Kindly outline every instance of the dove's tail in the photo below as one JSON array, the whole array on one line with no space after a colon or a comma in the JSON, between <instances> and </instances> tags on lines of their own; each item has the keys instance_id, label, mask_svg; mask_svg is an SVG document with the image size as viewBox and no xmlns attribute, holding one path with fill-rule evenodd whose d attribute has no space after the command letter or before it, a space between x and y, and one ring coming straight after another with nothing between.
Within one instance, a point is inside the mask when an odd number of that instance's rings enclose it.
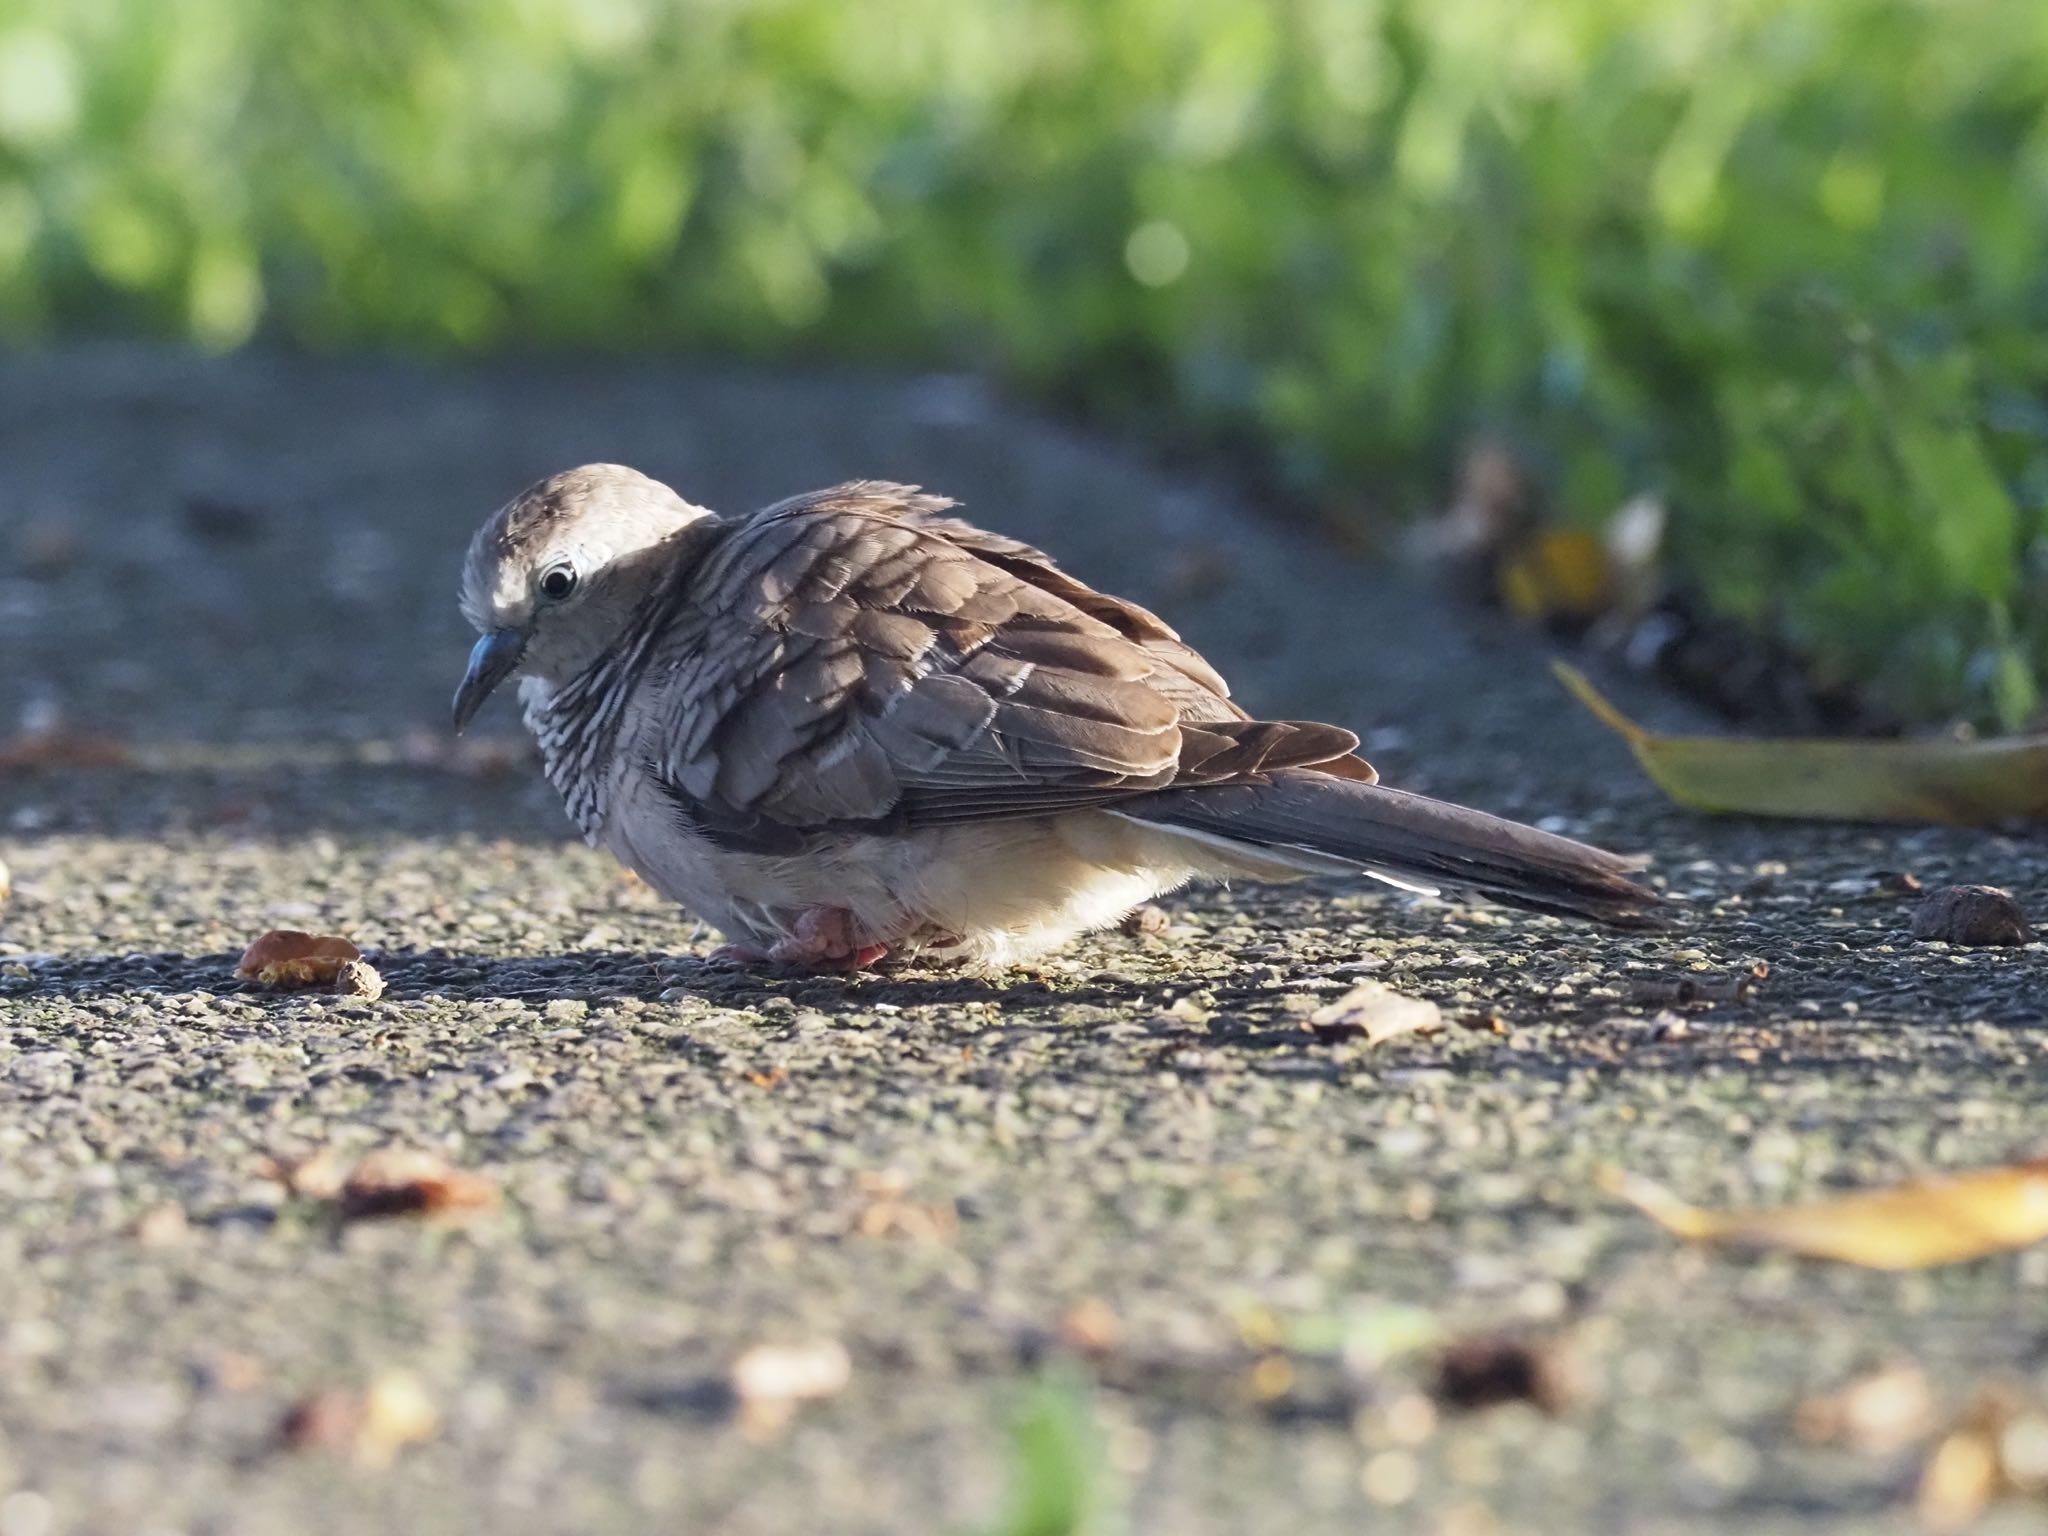
<instances>
[{"instance_id":1,"label":"dove's tail","mask_svg":"<svg viewBox=\"0 0 2048 1536\"><path fill-rule=\"evenodd\" d=\"M1409 889L1474 891L1513 906L1632 927L1665 925L1658 896L1627 878L1640 862L1493 815L1362 781L1301 769L1270 772L1264 783L1169 790L1120 805L1117 812L1133 820L1174 829L1234 857L1245 874L1363 873Z\"/></svg>"}]
</instances>

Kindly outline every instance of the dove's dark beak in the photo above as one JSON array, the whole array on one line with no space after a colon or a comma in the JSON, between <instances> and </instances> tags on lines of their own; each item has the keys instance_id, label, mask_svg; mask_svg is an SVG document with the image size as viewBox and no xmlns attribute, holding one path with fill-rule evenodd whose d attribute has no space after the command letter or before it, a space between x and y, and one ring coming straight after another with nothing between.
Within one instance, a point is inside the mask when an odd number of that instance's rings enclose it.
<instances>
[{"instance_id":1,"label":"dove's dark beak","mask_svg":"<svg viewBox=\"0 0 2048 1536\"><path fill-rule=\"evenodd\" d=\"M471 653L466 674L454 696L452 707L454 729L460 732L490 695L516 668L524 652L528 638L525 630L508 628L491 631L480 638Z\"/></svg>"}]
</instances>

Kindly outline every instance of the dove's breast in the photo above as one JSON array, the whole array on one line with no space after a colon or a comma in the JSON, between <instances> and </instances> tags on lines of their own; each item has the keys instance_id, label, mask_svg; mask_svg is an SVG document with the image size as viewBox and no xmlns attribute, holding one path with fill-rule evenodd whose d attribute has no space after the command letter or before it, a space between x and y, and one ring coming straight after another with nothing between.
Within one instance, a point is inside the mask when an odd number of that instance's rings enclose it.
<instances>
[{"instance_id":1,"label":"dove's breast","mask_svg":"<svg viewBox=\"0 0 2048 1536\"><path fill-rule=\"evenodd\" d=\"M620 787L599 840L657 890L739 943L764 948L793 933L800 913L820 906L849 912L861 942L886 944L901 954L922 950L935 960L993 966L1028 958L1084 932L1110 925L1137 906L1184 883L1198 872L1184 840L1093 811L874 835L847 833L822 836L803 854L767 855L720 846L691 825L649 775L633 775Z\"/></svg>"}]
</instances>

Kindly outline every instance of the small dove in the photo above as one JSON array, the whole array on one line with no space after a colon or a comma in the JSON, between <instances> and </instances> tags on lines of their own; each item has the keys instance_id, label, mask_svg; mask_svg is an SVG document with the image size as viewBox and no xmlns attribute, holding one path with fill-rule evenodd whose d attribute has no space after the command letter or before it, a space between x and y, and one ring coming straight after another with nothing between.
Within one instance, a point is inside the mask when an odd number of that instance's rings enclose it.
<instances>
[{"instance_id":1,"label":"small dove","mask_svg":"<svg viewBox=\"0 0 2048 1536\"><path fill-rule=\"evenodd\" d=\"M1332 725L1250 718L1209 664L1150 611L1087 586L1037 549L951 516L954 501L904 485L862 480L796 497L736 520L715 515L632 468L596 463L541 480L492 515L473 538L462 577L461 609L480 634L452 707L458 730L513 673L548 776L586 837L727 937L726 960L820 970L859 970L890 960L1000 967L1043 952L1191 881L1356 873L1411 890L1471 890L1516 906L1633 927L1657 923L1658 898L1630 880L1631 860L1500 818L1379 785L1352 732Z\"/></svg>"}]
</instances>

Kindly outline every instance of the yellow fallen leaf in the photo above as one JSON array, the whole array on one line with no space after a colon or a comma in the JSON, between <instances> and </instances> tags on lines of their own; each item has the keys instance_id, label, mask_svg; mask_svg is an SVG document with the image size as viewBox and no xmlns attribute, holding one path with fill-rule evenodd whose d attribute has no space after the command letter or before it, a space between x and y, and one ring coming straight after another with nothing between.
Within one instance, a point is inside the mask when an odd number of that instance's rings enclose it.
<instances>
[{"instance_id":1,"label":"yellow fallen leaf","mask_svg":"<svg viewBox=\"0 0 2048 1536\"><path fill-rule=\"evenodd\" d=\"M1586 620L1596 617L1609 607L1613 593L1613 579L1606 549L1597 536L1577 528L1549 528L1536 533L1500 565L1496 578L1498 594L1505 608L1528 622L1556 618Z\"/></svg>"},{"instance_id":2,"label":"yellow fallen leaf","mask_svg":"<svg viewBox=\"0 0 2048 1536\"><path fill-rule=\"evenodd\" d=\"M1697 737L1656 735L1626 717L1575 668L1553 661L1556 676L1594 716L1625 739L1651 779L1675 801L1705 812L1822 819L1977 825L2011 819L2048 817L2048 735L1969 740Z\"/></svg>"},{"instance_id":3,"label":"yellow fallen leaf","mask_svg":"<svg viewBox=\"0 0 2048 1536\"><path fill-rule=\"evenodd\" d=\"M1694 1241L1787 1252L1889 1270L1913 1269L1970 1260L2048 1239L2048 1158L2012 1166L1984 1169L1775 1209L1717 1212L1688 1205L1656 1182L1612 1169L1602 1174L1602 1185L1677 1235Z\"/></svg>"}]
</instances>

